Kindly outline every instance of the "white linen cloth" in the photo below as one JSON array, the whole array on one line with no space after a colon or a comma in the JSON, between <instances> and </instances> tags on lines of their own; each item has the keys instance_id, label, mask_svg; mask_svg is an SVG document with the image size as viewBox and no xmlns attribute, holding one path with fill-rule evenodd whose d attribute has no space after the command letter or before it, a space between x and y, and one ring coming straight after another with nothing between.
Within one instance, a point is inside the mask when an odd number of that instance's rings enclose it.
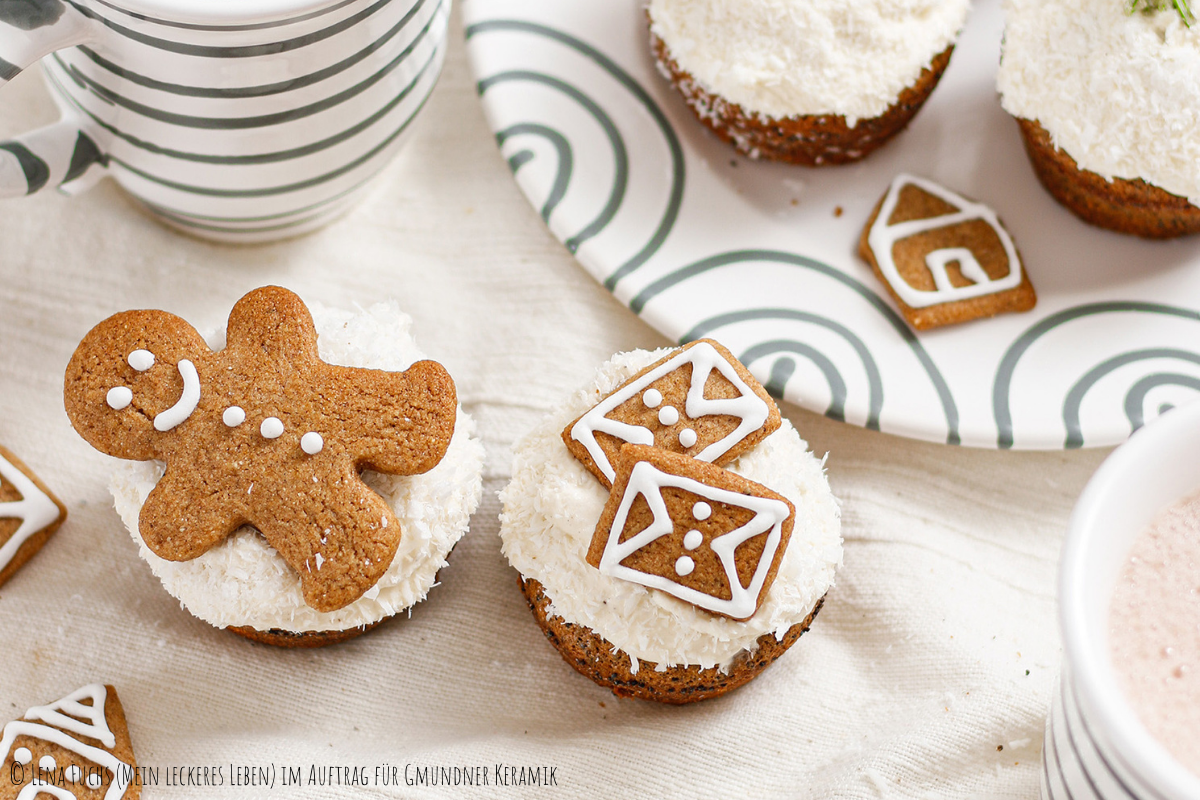
<instances>
[{"instance_id":1,"label":"white linen cloth","mask_svg":"<svg viewBox=\"0 0 1200 800\"><path fill-rule=\"evenodd\" d=\"M920 443L858 429L788 406L783 410L826 463L832 486L843 505L845 564L812 631L755 682L719 700L678 708L620 699L575 673L542 637L499 550L496 494L509 476L510 445L615 350L668 344L584 273L522 198L485 124L466 65L457 15L446 69L406 148L365 203L322 232L284 243L236 249L185 238L143 215L110 181L73 200L53 193L0 203L0 441L24 459L66 503L71 516L50 543L0 591L0 723L95 680L116 684L126 710L139 762L161 771L143 797L677 797L902 798L1036 797L1044 718L1059 659L1054 576L1067 513L1105 452L998 453ZM166 308L202 329L222 323L239 296L268 282L290 287L306 299L349 308L393 296L413 318L418 344L448 367L488 449L484 501L429 598L412 612L349 644L313 651L289 651L253 644L194 619L160 588L113 510L106 483L113 463L72 432L62 407L62 372L76 344L95 322L128 308ZM378 766L397 767L401 785L282 787L231 786L231 766L300 766L306 785L315 767L365 767L373 784ZM0 92L0 137L53 120L55 111L34 70ZM486 768L488 786L406 786L404 766ZM555 785L543 789L494 785L496 764L554 767ZM167 786L171 768L223 765L224 787Z\"/></svg>"}]
</instances>

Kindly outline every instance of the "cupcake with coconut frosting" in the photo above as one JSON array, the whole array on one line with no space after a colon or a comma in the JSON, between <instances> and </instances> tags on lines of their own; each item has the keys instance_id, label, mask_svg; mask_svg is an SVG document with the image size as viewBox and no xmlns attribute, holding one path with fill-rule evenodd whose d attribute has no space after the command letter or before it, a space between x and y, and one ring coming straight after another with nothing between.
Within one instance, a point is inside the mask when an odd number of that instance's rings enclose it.
<instances>
[{"instance_id":1,"label":"cupcake with coconut frosting","mask_svg":"<svg viewBox=\"0 0 1200 800\"><path fill-rule=\"evenodd\" d=\"M295 647L319 646L350 639L425 600L456 543L461 539L481 498L484 449L475 434L475 422L458 406L452 437L444 456L433 468L423 474L396 476L365 471L363 481L390 506L403 531L397 549L383 576L356 600L334 611L319 611L306 602L299 577L254 527L244 526L212 549L188 561L170 561L159 557L146 545L139 530L139 515L148 496L163 475L163 464L155 461L120 461L109 483L117 511L154 574L187 611L210 624L265 643ZM380 303L365 311L351 312L313 304L309 307L318 336L319 356L328 364L402 372L424 358L411 335L411 319L394 303ZM224 347L224 330L204 337L215 351Z\"/></svg>"},{"instance_id":2,"label":"cupcake with coconut frosting","mask_svg":"<svg viewBox=\"0 0 1200 800\"><path fill-rule=\"evenodd\" d=\"M831 0L650 0L647 10L650 23L651 43L660 71L670 80L702 123L747 156L810 165L837 164L860 160L902 130L930 95L944 71L969 8L967 0L869 0L849 4Z\"/></svg>"},{"instance_id":3,"label":"cupcake with coconut frosting","mask_svg":"<svg viewBox=\"0 0 1200 800\"><path fill-rule=\"evenodd\" d=\"M997 81L1004 109L1018 120L1029 158L1041 183L1060 203L1090 224L1145 237L1164 238L1200 232L1200 80L1200 27L1189 27L1191 14L1168 3L1129 2L1125 0L1006 0L1003 55Z\"/></svg>"},{"instance_id":4,"label":"cupcake with coconut frosting","mask_svg":"<svg viewBox=\"0 0 1200 800\"><path fill-rule=\"evenodd\" d=\"M743 620L711 613L672 594L602 572L587 561L588 550L611 492L564 444L563 431L571 422L671 352L638 350L619 354L600 367L594 380L561 403L544 421L514 446L513 477L500 496L502 551L520 575L519 584L540 627L570 666L619 695L679 704L714 697L748 682L788 649L811 624L831 586L842 557L839 509L825 478L823 466L787 420L724 468L776 492L795 506L795 524L774 578L753 615Z\"/></svg>"}]
</instances>

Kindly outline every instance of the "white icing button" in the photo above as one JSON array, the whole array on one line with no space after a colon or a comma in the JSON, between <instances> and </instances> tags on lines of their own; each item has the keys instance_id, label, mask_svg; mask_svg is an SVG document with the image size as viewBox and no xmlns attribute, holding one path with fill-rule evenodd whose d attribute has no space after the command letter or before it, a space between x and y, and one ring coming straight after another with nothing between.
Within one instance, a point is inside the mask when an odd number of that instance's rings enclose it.
<instances>
[{"instance_id":1,"label":"white icing button","mask_svg":"<svg viewBox=\"0 0 1200 800\"><path fill-rule=\"evenodd\" d=\"M275 417L268 417L261 423L260 432L263 437L269 439L275 439L281 436L284 431L284 426L281 420Z\"/></svg>"},{"instance_id":2,"label":"white icing button","mask_svg":"<svg viewBox=\"0 0 1200 800\"><path fill-rule=\"evenodd\" d=\"M65 778L70 782L75 783L79 782L82 776L82 770L76 765L72 765L65 770Z\"/></svg>"},{"instance_id":3,"label":"white icing button","mask_svg":"<svg viewBox=\"0 0 1200 800\"><path fill-rule=\"evenodd\" d=\"M702 501L696 503L693 508L693 517L698 520L706 520L711 516L712 510L710 505Z\"/></svg>"},{"instance_id":4,"label":"white icing button","mask_svg":"<svg viewBox=\"0 0 1200 800\"><path fill-rule=\"evenodd\" d=\"M100 775L96 773L92 773L87 778L86 782L87 786L94 789L99 788L102 782Z\"/></svg>"},{"instance_id":5,"label":"white icing button","mask_svg":"<svg viewBox=\"0 0 1200 800\"><path fill-rule=\"evenodd\" d=\"M703 534L697 530L690 530L685 536L683 542L684 547L688 550L694 550L701 546L703 542Z\"/></svg>"},{"instance_id":6,"label":"white icing button","mask_svg":"<svg viewBox=\"0 0 1200 800\"><path fill-rule=\"evenodd\" d=\"M13 756L16 763L22 765L26 765L32 761L32 753L27 747L21 747L16 749Z\"/></svg>"},{"instance_id":7,"label":"white icing button","mask_svg":"<svg viewBox=\"0 0 1200 800\"><path fill-rule=\"evenodd\" d=\"M319 433L313 432L306 432L301 439L301 447L304 452L309 455L314 455L320 452L323 448L323 438Z\"/></svg>"},{"instance_id":8,"label":"white icing button","mask_svg":"<svg viewBox=\"0 0 1200 800\"><path fill-rule=\"evenodd\" d=\"M695 567L695 563L692 558L685 556L681 556L675 563L675 570L678 576L686 576L692 573Z\"/></svg>"},{"instance_id":9,"label":"white icing button","mask_svg":"<svg viewBox=\"0 0 1200 800\"><path fill-rule=\"evenodd\" d=\"M132 401L132 391L127 387L120 386L111 388L108 392L106 398L107 405L114 410L120 410L129 406Z\"/></svg>"},{"instance_id":10,"label":"white icing button","mask_svg":"<svg viewBox=\"0 0 1200 800\"><path fill-rule=\"evenodd\" d=\"M128 357L128 363L134 369L140 372L146 371L154 365L155 361L155 357L153 353L143 349L139 349L130 353Z\"/></svg>"},{"instance_id":11,"label":"white icing button","mask_svg":"<svg viewBox=\"0 0 1200 800\"><path fill-rule=\"evenodd\" d=\"M679 421L679 412L673 406L666 406L659 411L658 417L660 422L664 425L672 425Z\"/></svg>"},{"instance_id":12,"label":"white icing button","mask_svg":"<svg viewBox=\"0 0 1200 800\"><path fill-rule=\"evenodd\" d=\"M647 408L657 408L661 403L663 398L661 393L657 389L650 388L645 391L642 396L643 402Z\"/></svg>"},{"instance_id":13,"label":"white icing button","mask_svg":"<svg viewBox=\"0 0 1200 800\"><path fill-rule=\"evenodd\" d=\"M46 771L52 771L56 769L57 765L55 760L51 755L46 755L41 758L38 763L39 768Z\"/></svg>"},{"instance_id":14,"label":"white icing button","mask_svg":"<svg viewBox=\"0 0 1200 800\"><path fill-rule=\"evenodd\" d=\"M228 427L236 427L240 425L244 422L246 416L245 411L240 407L235 405L227 408L224 412L222 418L224 424Z\"/></svg>"},{"instance_id":15,"label":"white icing button","mask_svg":"<svg viewBox=\"0 0 1200 800\"><path fill-rule=\"evenodd\" d=\"M696 432L692 429L686 428L679 433L679 441L682 446L686 448L690 448L696 444L698 439Z\"/></svg>"}]
</instances>

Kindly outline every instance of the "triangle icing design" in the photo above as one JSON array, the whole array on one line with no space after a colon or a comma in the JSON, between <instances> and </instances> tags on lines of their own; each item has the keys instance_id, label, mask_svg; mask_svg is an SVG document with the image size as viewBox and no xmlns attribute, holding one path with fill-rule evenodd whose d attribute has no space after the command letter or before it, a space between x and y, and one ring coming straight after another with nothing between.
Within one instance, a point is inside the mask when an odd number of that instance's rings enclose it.
<instances>
[{"instance_id":1,"label":"triangle icing design","mask_svg":"<svg viewBox=\"0 0 1200 800\"><path fill-rule=\"evenodd\" d=\"M84 687L69 695L49 705L32 707L25 713L25 719L38 720L69 731L75 734L100 741L104 746L110 748L115 747L116 739L109 727L105 715L105 707L107 692L104 686L99 684L93 684ZM92 705L84 705L78 701L87 698L91 699Z\"/></svg>"},{"instance_id":2,"label":"triangle icing design","mask_svg":"<svg viewBox=\"0 0 1200 800\"><path fill-rule=\"evenodd\" d=\"M904 303L912 308L923 308L1007 291L1018 287L1023 280L1021 263L1012 239L993 210L984 204L971 201L933 182L909 174L900 174L893 181L868 234L868 242L880 270L891 287ZM897 242L918 234L975 220L986 222L999 237L1008 261L1008 275L992 280L983 269L974 253L966 247L948 247L926 253L925 262L931 273L936 287L934 291L918 290L906 282L900 274L894 259L893 249ZM909 220L893 224L888 223L898 203L901 191L909 184L959 209L954 213ZM966 286L953 286L947 273L947 265L957 261L963 275L974 282Z\"/></svg>"},{"instance_id":3,"label":"triangle icing design","mask_svg":"<svg viewBox=\"0 0 1200 800\"><path fill-rule=\"evenodd\" d=\"M654 445L654 435L649 429L608 418L608 414L657 380L687 364L692 365L692 375L684 409L690 419L711 415L727 415L739 418L739 424L732 432L707 446L695 456L699 461L714 462L751 433L762 427L770 414L770 408L745 382L730 363L709 343L701 341L679 353L606 397L579 419L571 428L571 437L583 445L610 483L615 479L615 469L594 436L600 431L632 444ZM705 386L714 368L737 388L739 396L735 398L708 399L704 397Z\"/></svg>"},{"instance_id":4,"label":"triangle icing design","mask_svg":"<svg viewBox=\"0 0 1200 800\"><path fill-rule=\"evenodd\" d=\"M60 515L60 510L53 500L16 466L0 455L0 476L13 485L22 497L20 501L0 502L0 518L21 519L21 525L0 548L0 569L4 568L12 559L21 545L36 533L54 523Z\"/></svg>"},{"instance_id":5,"label":"triangle icing design","mask_svg":"<svg viewBox=\"0 0 1200 800\"><path fill-rule=\"evenodd\" d=\"M666 592L698 607L736 619L748 618L755 612L758 598L782 538L782 526L791 513L787 504L770 498L755 497L708 485L694 479L665 473L644 460L633 467L625 492L611 525L599 566L601 573ZM731 590L731 598L727 600L706 594L659 575L646 573L624 566L620 563L631 554L675 530L661 492L668 487L680 488L713 502L739 507L753 512L754 516L747 523L712 540L711 547L722 565ZM768 533L767 541L748 588L741 586L734 552L744 542L763 533ZM653 520L649 526L623 542L618 541L637 495L643 496L651 509Z\"/></svg>"}]
</instances>

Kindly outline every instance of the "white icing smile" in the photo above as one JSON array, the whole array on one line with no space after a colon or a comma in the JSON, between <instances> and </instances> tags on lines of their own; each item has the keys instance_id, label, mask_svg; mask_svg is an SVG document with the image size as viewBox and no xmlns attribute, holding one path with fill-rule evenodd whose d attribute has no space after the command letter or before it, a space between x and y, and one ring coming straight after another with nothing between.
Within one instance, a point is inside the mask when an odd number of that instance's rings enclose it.
<instances>
[{"instance_id":1,"label":"white icing smile","mask_svg":"<svg viewBox=\"0 0 1200 800\"><path fill-rule=\"evenodd\" d=\"M187 420L197 407L200 399L200 383L197 371L193 363L185 359L178 362L178 369L184 384L182 393L175 405L157 415L154 420L154 428L162 433L170 430Z\"/></svg>"},{"instance_id":2,"label":"white icing smile","mask_svg":"<svg viewBox=\"0 0 1200 800\"><path fill-rule=\"evenodd\" d=\"M188 419L198 406L200 398L200 382L198 373L193 363L185 359L178 362L178 369L184 385L180 398L172 407L158 414L154 419L154 428L160 432L169 431ZM110 389L106 396L106 405L115 410L121 410L129 406L133 400L132 390L124 386L118 386ZM155 362L155 356L147 350L138 349L129 354L127 360L131 367L141 372L151 369Z\"/></svg>"}]
</instances>

